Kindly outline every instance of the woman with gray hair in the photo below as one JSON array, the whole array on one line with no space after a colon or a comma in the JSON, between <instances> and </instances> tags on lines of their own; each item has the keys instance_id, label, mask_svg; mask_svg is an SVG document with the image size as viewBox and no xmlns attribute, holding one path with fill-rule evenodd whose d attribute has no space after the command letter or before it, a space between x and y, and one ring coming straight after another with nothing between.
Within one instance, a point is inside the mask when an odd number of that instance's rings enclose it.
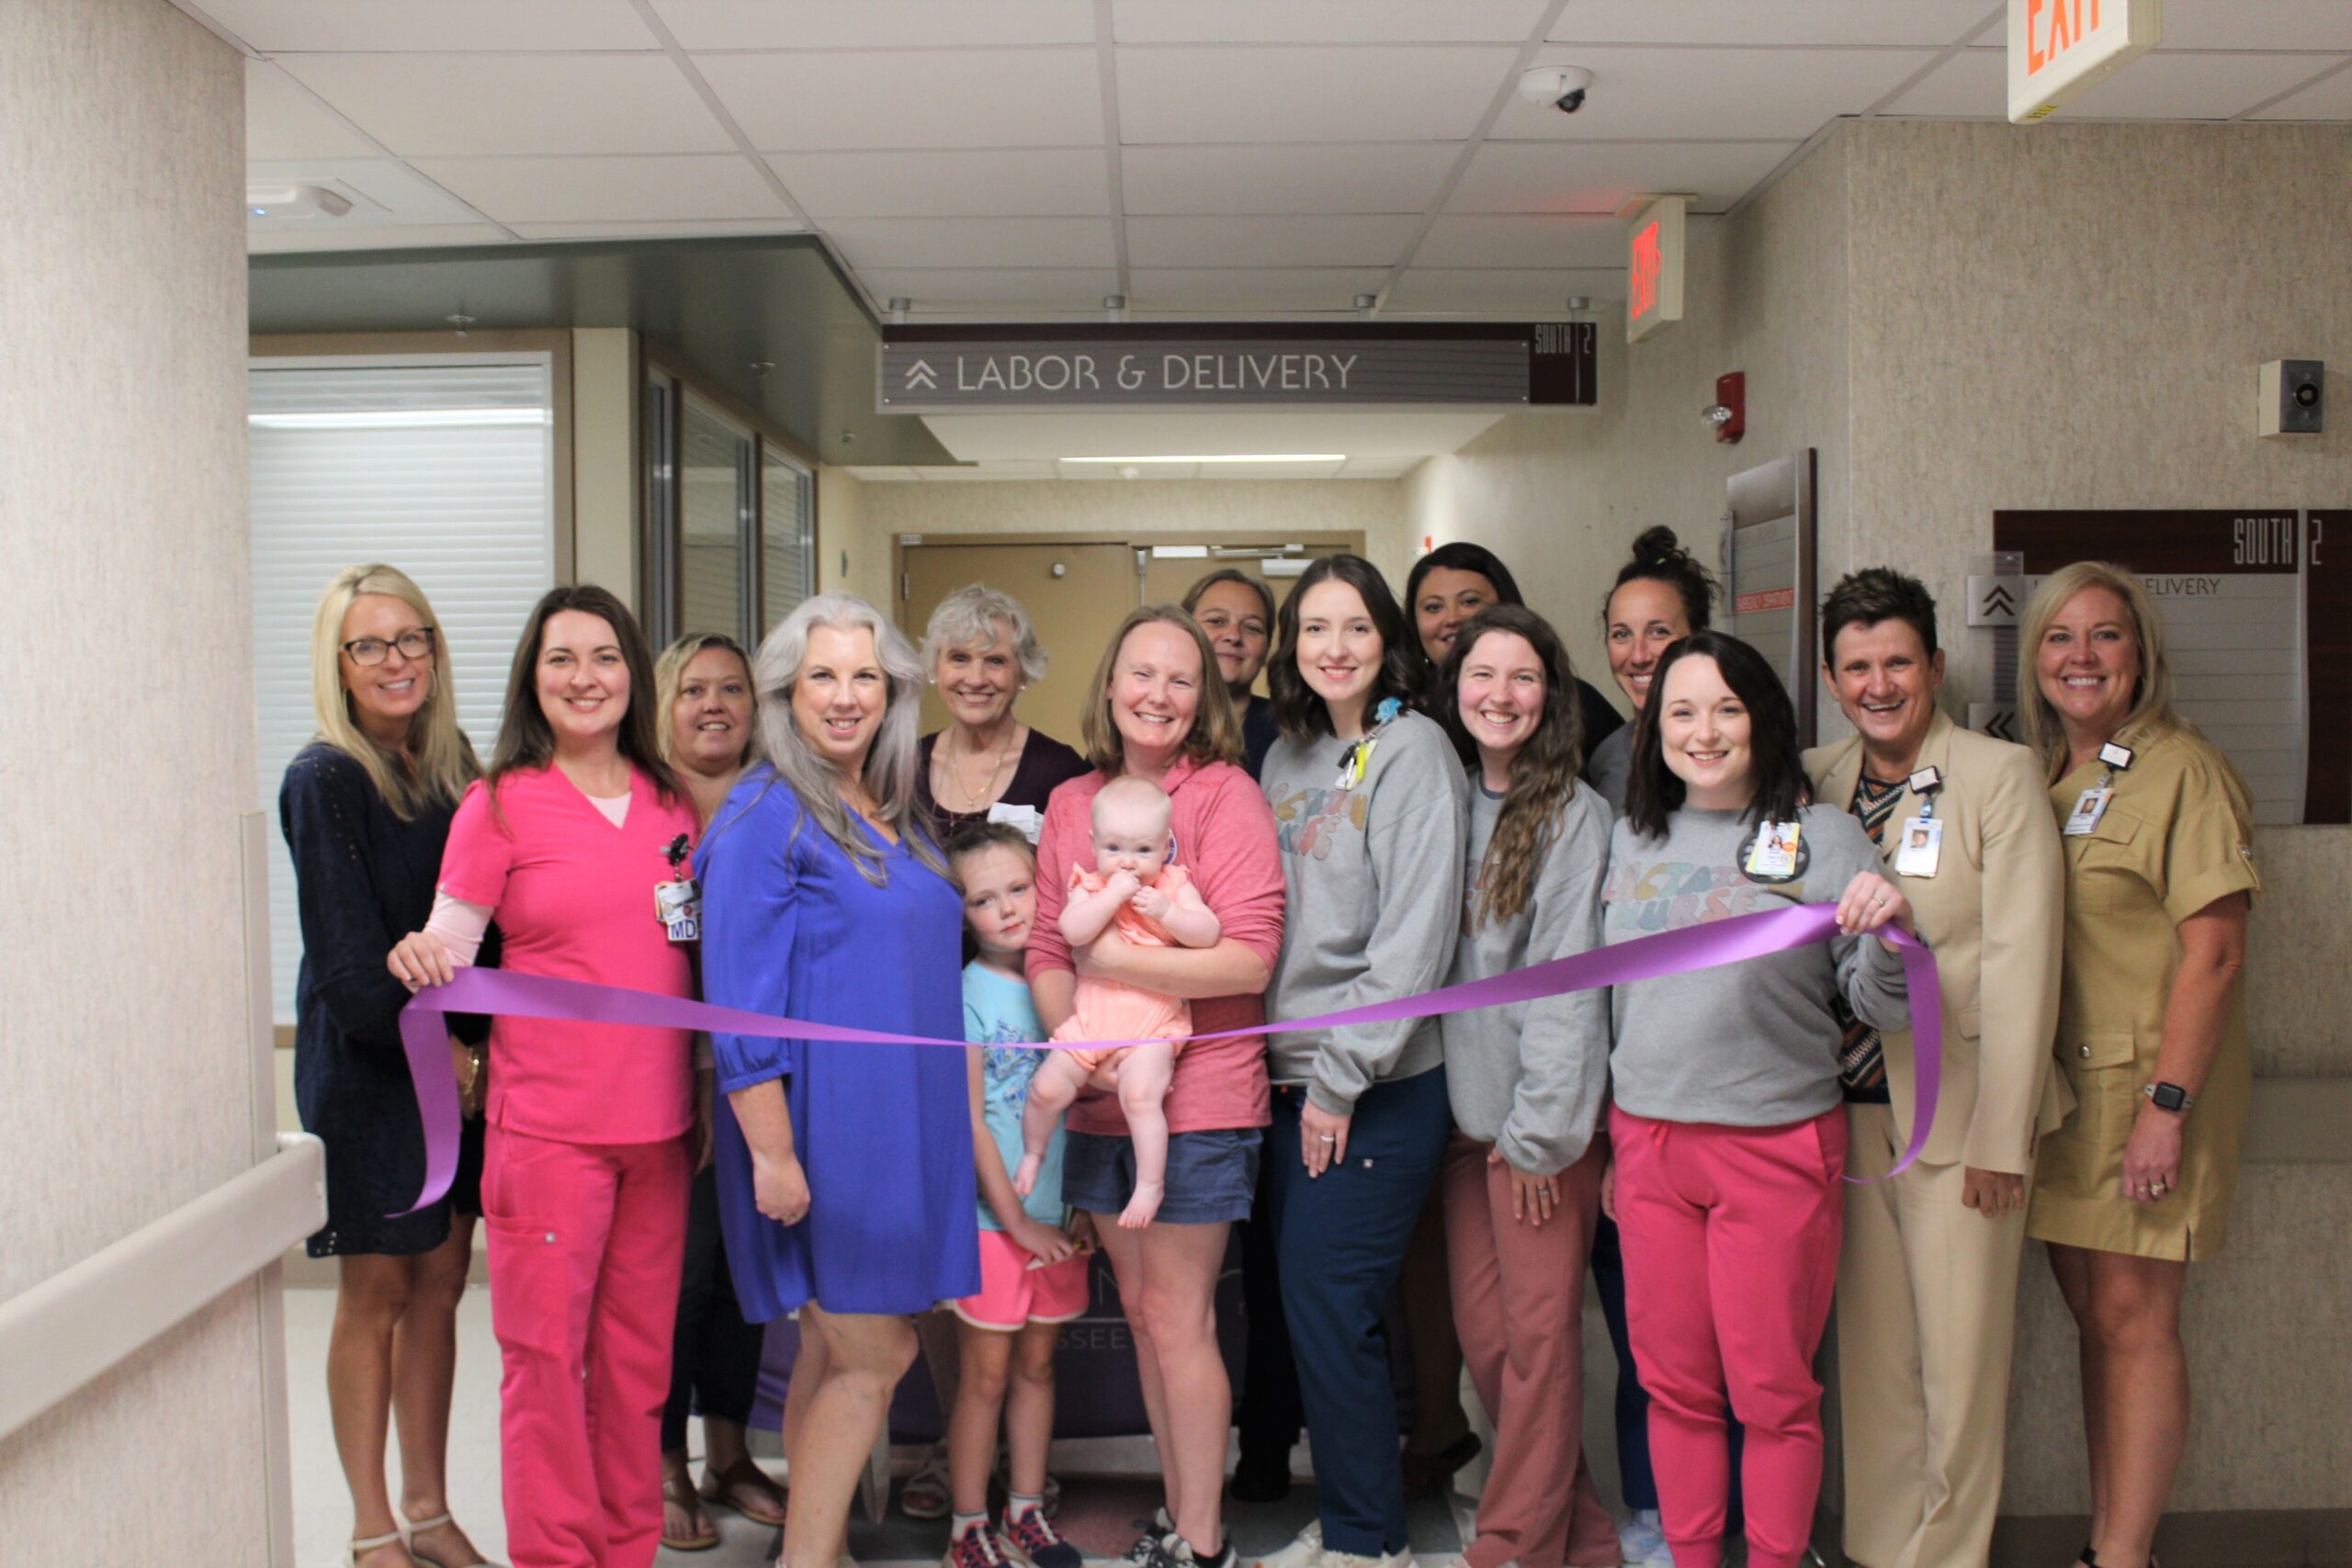
<instances>
[{"instance_id":1,"label":"woman with gray hair","mask_svg":"<svg viewBox=\"0 0 2352 1568\"><path fill-rule=\"evenodd\" d=\"M788 1444L791 1479L782 1561L795 1568L831 1568L842 1551L848 1509L896 1386L916 1354L911 1315L979 1290L975 1182L966 1062L957 1051L759 1038L714 1033L719 1086L735 1112L718 1126L721 1220L737 1291L747 1317L765 1321L799 1309L802 1333L822 1345L822 1367ZM960 1039L962 903L915 801L916 707L922 671L909 643L865 600L834 592L805 601L765 638L754 663L762 761L731 792L696 856L704 885L705 997L722 1005L887 1032Z\"/></svg>"},{"instance_id":2,"label":"woman with gray hair","mask_svg":"<svg viewBox=\"0 0 2352 1568\"><path fill-rule=\"evenodd\" d=\"M926 630L922 659L950 718L946 727L919 741L916 796L941 843L966 826L990 820L1012 823L1035 843L1047 798L1057 785L1091 771L1074 749L1020 722L1012 712L1017 694L1046 673L1047 657L1024 610L1012 596L976 582L949 594L934 610Z\"/></svg>"}]
</instances>

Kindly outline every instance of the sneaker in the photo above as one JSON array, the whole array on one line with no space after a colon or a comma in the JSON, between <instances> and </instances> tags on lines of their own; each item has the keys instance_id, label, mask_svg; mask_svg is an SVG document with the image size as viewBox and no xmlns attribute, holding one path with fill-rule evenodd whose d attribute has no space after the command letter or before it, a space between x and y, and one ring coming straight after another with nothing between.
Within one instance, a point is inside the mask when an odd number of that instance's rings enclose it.
<instances>
[{"instance_id":1,"label":"sneaker","mask_svg":"<svg viewBox=\"0 0 2352 1568\"><path fill-rule=\"evenodd\" d=\"M934 1448L926 1456L922 1463L902 1488L899 1503L900 1509L908 1517L926 1521L944 1518L952 1509L945 1460L940 1450Z\"/></svg>"},{"instance_id":2,"label":"sneaker","mask_svg":"<svg viewBox=\"0 0 2352 1568\"><path fill-rule=\"evenodd\" d=\"M1659 1510L1656 1509L1634 1510L1618 1528L1623 1562L1634 1568L1671 1568L1673 1558L1662 1531Z\"/></svg>"},{"instance_id":3,"label":"sneaker","mask_svg":"<svg viewBox=\"0 0 2352 1568\"><path fill-rule=\"evenodd\" d=\"M1412 1568L1413 1560L1409 1548L1392 1553L1385 1553L1376 1556L1351 1554L1322 1547L1318 1560L1320 1568Z\"/></svg>"},{"instance_id":4,"label":"sneaker","mask_svg":"<svg viewBox=\"0 0 2352 1568\"><path fill-rule=\"evenodd\" d=\"M1326 1560L1319 1520L1309 1522L1291 1542L1264 1556L1255 1560L1251 1568L1317 1568Z\"/></svg>"},{"instance_id":5,"label":"sneaker","mask_svg":"<svg viewBox=\"0 0 2352 1568\"><path fill-rule=\"evenodd\" d=\"M1190 1542L1179 1536L1171 1536L1169 1562L1175 1568L1238 1568L1239 1560L1229 1538L1216 1554L1205 1559L1197 1557Z\"/></svg>"},{"instance_id":6,"label":"sneaker","mask_svg":"<svg viewBox=\"0 0 2352 1568\"><path fill-rule=\"evenodd\" d=\"M1084 1558L1080 1550L1060 1537L1041 1507L1023 1510L1018 1517L1007 1511L1001 1531L1001 1543L1006 1556L1014 1563L1028 1568L1083 1568Z\"/></svg>"},{"instance_id":7,"label":"sneaker","mask_svg":"<svg viewBox=\"0 0 2352 1568\"><path fill-rule=\"evenodd\" d=\"M954 1537L941 1561L941 1568L1006 1568L1006 1560L995 1533L984 1522L962 1531Z\"/></svg>"},{"instance_id":8,"label":"sneaker","mask_svg":"<svg viewBox=\"0 0 2352 1568\"><path fill-rule=\"evenodd\" d=\"M1061 1483L1049 1472L1046 1477L1041 1495L1041 1507L1049 1518L1057 1517L1061 1497ZM1009 1451L1005 1445L1000 1443L993 1480L1009 1497L1012 1492Z\"/></svg>"},{"instance_id":9,"label":"sneaker","mask_svg":"<svg viewBox=\"0 0 2352 1568\"><path fill-rule=\"evenodd\" d=\"M1163 1568L1174 1542L1177 1538L1171 1517L1164 1506L1156 1510L1151 1519L1133 1521L1141 1533L1121 1561L1136 1568Z\"/></svg>"}]
</instances>

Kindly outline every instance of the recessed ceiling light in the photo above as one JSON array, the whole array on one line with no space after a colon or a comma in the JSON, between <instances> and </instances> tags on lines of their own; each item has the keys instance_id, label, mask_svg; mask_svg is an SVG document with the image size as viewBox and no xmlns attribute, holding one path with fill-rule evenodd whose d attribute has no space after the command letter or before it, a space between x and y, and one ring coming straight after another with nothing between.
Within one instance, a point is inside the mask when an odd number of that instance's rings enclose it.
<instances>
[{"instance_id":1,"label":"recessed ceiling light","mask_svg":"<svg viewBox=\"0 0 2352 1568\"><path fill-rule=\"evenodd\" d=\"M312 185L288 185L280 186L249 186L244 197L249 214L255 218L277 219L341 218L353 210L353 203L341 194L323 186Z\"/></svg>"},{"instance_id":2,"label":"recessed ceiling light","mask_svg":"<svg viewBox=\"0 0 2352 1568\"><path fill-rule=\"evenodd\" d=\"M1346 454L1253 454L1248 455L1088 457L1071 457L1059 459L1063 463L1116 465L1297 464L1339 462L1346 460Z\"/></svg>"}]
</instances>

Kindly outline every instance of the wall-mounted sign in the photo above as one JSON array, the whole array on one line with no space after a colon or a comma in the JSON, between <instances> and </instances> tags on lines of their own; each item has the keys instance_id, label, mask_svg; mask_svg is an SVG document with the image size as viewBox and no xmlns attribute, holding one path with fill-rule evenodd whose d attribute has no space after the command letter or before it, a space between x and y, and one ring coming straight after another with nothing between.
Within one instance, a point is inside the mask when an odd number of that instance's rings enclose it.
<instances>
[{"instance_id":1,"label":"wall-mounted sign","mask_svg":"<svg viewBox=\"0 0 2352 1568\"><path fill-rule=\"evenodd\" d=\"M1785 684L1796 714L1799 743L1811 745L1815 734L1815 698L1820 685L1815 671L1815 451L1811 448L1732 476L1726 480L1727 526L1722 543L1724 596L1732 615L1726 630L1758 649Z\"/></svg>"},{"instance_id":2,"label":"wall-mounted sign","mask_svg":"<svg viewBox=\"0 0 2352 1568\"><path fill-rule=\"evenodd\" d=\"M2231 758L2252 791L2256 824L2352 823L2352 569L2350 513L2249 508L2214 511L2017 511L1994 513L1995 573L1970 577L1969 624L1995 627L1996 680L2009 679L2030 650L2019 648L2018 619L2036 585L2057 568L2085 558L2116 561L2140 574L2163 615L2178 712ZM1971 727L2016 739L2011 685L1998 704L1971 705Z\"/></svg>"},{"instance_id":3,"label":"wall-mounted sign","mask_svg":"<svg viewBox=\"0 0 2352 1568\"><path fill-rule=\"evenodd\" d=\"M893 413L1185 407L1317 407L1419 404L1529 406L1590 405L1596 399L1597 328L1590 323L1267 323L931 326L886 328L877 353L877 407Z\"/></svg>"},{"instance_id":4,"label":"wall-mounted sign","mask_svg":"<svg viewBox=\"0 0 2352 1568\"><path fill-rule=\"evenodd\" d=\"M1638 342L1664 324L1683 318L1687 196L1660 196L1635 212L1628 236L1629 289L1627 321L1627 342Z\"/></svg>"},{"instance_id":5,"label":"wall-mounted sign","mask_svg":"<svg viewBox=\"0 0 2352 1568\"><path fill-rule=\"evenodd\" d=\"M2157 44L2161 38L2162 0L2007 0L2007 53L2008 119L2018 124L2035 122Z\"/></svg>"}]
</instances>

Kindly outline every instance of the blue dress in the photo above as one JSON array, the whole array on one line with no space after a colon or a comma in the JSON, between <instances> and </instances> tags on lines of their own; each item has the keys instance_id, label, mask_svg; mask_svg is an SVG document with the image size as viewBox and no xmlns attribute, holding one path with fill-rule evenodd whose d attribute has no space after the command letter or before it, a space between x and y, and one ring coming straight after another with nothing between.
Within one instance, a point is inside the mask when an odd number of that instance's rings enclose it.
<instances>
[{"instance_id":1,"label":"blue dress","mask_svg":"<svg viewBox=\"0 0 2352 1568\"><path fill-rule=\"evenodd\" d=\"M717 1150L723 1235L740 1302L748 1320L770 1321L813 1299L830 1313L907 1314L979 1291L977 1200L966 1055L961 1049L748 1038L714 1034L718 1089L726 1093L783 1077L796 1146L810 1190L810 1213L795 1227L763 1218L755 1208L749 1151L734 1118L719 1118ZM958 1041L964 1035L960 977L961 897L903 847L875 838L888 882L876 887L802 807L796 791L763 764L736 785L695 855L704 895L703 977L706 998L721 1005L831 1023Z\"/></svg>"}]
</instances>

